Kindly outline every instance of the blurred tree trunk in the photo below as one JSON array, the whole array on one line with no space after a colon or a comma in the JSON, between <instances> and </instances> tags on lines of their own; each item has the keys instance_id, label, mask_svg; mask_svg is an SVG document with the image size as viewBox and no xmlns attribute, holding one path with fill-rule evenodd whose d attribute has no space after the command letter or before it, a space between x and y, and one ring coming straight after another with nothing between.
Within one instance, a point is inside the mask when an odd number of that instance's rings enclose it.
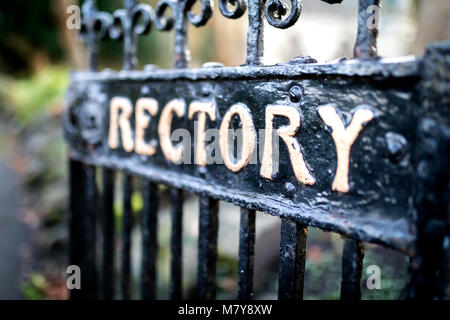
<instances>
[{"instance_id":1,"label":"blurred tree trunk","mask_svg":"<svg viewBox=\"0 0 450 320\"><path fill-rule=\"evenodd\" d=\"M53 0L52 5L54 12L55 17L57 21L59 29L58 32L60 36L61 42L69 58L72 67L76 69L85 69L87 66L87 55L86 51L84 47L79 40L79 30L69 30L66 25L66 21L69 16L66 11L70 5L77 5L79 1L73 0Z\"/></svg>"},{"instance_id":2,"label":"blurred tree trunk","mask_svg":"<svg viewBox=\"0 0 450 320\"><path fill-rule=\"evenodd\" d=\"M417 55L423 55L425 49L428 44L441 41L448 40L450 39L450 0L439 0L427 1L423 0L419 2L418 9L418 32L414 46L413 53Z\"/></svg>"}]
</instances>

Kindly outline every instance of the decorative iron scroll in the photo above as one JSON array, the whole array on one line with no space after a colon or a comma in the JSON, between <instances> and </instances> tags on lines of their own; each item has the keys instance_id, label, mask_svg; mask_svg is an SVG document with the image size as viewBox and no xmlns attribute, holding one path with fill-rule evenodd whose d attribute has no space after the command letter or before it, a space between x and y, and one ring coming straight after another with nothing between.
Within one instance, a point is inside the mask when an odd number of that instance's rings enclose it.
<instances>
[{"instance_id":1,"label":"decorative iron scroll","mask_svg":"<svg viewBox=\"0 0 450 320\"><path fill-rule=\"evenodd\" d=\"M90 70L95 70L97 64L98 48L98 42L102 39L120 40L124 42L124 70L133 70L137 67L136 49L137 51L136 36L148 34L154 24L159 31L169 31L173 29L175 33L174 40L175 68L188 68L189 56L189 50L187 41L188 33L188 22L197 27L204 26L212 16L214 4L213 0L199 0L201 7L200 13L196 14L191 10L198 0L160 0L154 10L149 4L142 4L135 0L124 0L124 8L115 10L112 14L98 11L95 0L85 0L82 9L83 16L81 33L87 44L90 57ZM291 28L298 20L302 11L302 0L218 0L220 13L227 18L238 19L248 10L249 24L247 43L247 65L261 65L263 50L263 21L264 17L271 26L282 29ZM376 31L369 31L359 28L356 52L374 52L376 35ZM360 19L361 14L365 15L365 6L372 4L380 4L375 0L360 0ZM321 0L330 4L341 3L343 0ZM360 57L366 57L366 54L361 53ZM363 48L368 44L372 48Z\"/></svg>"},{"instance_id":2,"label":"decorative iron scroll","mask_svg":"<svg viewBox=\"0 0 450 320\"><path fill-rule=\"evenodd\" d=\"M97 65L98 51L98 43L99 39L103 39L107 37L108 33L108 30L110 27L112 19L108 13L102 12L98 12L95 1L93 0L86 0L82 7L81 35L87 44L87 46L89 57L89 70L94 71Z\"/></svg>"},{"instance_id":3,"label":"decorative iron scroll","mask_svg":"<svg viewBox=\"0 0 450 320\"><path fill-rule=\"evenodd\" d=\"M197 27L204 26L212 15L212 10L213 4L212 0L201 0L201 13L197 15L191 11L192 8L196 1L197 0L184 0L180 1L170 0L161 0L156 7L156 19L155 24L158 29L164 31L168 31L174 28L175 34L174 52L175 54L175 68L183 68L187 67L189 59L189 51L187 43L187 21ZM169 8L172 12L172 17L167 18L163 16Z\"/></svg>"},{"instance_id":4,"label":"decorative iron scroll","mask_svg":"<svg viewBox=\"0 0 450 320\"><path fill-rule=\"evenodd\" d=\"M291 5L290 9L283 0L268 0L264 5L266 18L269 24L277 28L281 28L282 29L287 28L295 24L300 16L302 8L302 0L289 0ZM241 17L245 12L247 8L247 1L243 0L219 0L219 5L221 13L227 18L236 19ZM290 11L289 15L285 17L288 11Z\"/></svg>"}]
</instances>

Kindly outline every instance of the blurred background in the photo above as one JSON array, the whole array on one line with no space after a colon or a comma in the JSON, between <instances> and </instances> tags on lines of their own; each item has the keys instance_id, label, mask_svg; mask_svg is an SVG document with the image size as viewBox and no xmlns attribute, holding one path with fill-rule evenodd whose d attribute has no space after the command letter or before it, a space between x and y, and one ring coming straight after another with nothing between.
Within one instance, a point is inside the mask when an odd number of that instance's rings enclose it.
<instances>
[{"instance_id":1,"label":"blurred background","mask_svg":"<svg viewBox=\"0 0 450 320\"><path fill-rule=\"evenodd\" d=\"M85 48L76 31L66 29L67 9L71 4L80 4L75 0L1 0L0 5L0 299L66 299L68 295L65 283L68 248L68 218L67 151L63 143L61 125L61 109L70 70L86 68L87 62ZM265 64L285 62L299 55L309 55L322 63L342 57L351 58L357 23L357 1L346 0L340 5L329 5L317 0L303 0L303 12L295 26L287 30L280 30L267 25L265 29ZM385 57L422 55L428 43L450 39L450 2L446 0L384 0L382 4L379 41L379 55ZM213 17L204 28L190 27L189 38L192 58L191 67L201 67L204 62L217 61L227 66L241 65L245 61L247 22L246 16L236 20L225 19L219 12L216 1ZM305 285L305 299L339 299L342 243L341 236L309 228ZM279 245L279 219L260 213L257 217L255 289L256 298L274 299L277 295L277 280ZM239 208L221 202L219 228L218 299L235 298L237 287L237 267ZM378 264L382 271L382 290L363 290L363 299L396 299L403 297L407 271L407 259L393 251L381 249L374 245L366 245L365 265ZM198 225L198 202L195 196L186 195L184 225L184 271L185 297L191 296L196 283L196 260L188 257L196 257ZM163 68L172 68L172 34L153 30L150 34L139 38L139 54L140 68L147 64L156 64ZM161 210L159 214L158 298L168 299L170 222L167 192L162 188ZM103 41L101 47L101 68L121 69L122 51L120 42ZM140 231L136 228L133 239L133 272L136 283L139 279L140 243ZM98 0L99 10L111 12L123 6L121 0ZM121 206L119 196L115 208L118 239L116 247L120 248ZM137 222L142 203L140 192L133 194L133 205ZM154 5L157 1L141 1ZM368 278L364 272L363 283Z\"/></svg>"}]
</instances>

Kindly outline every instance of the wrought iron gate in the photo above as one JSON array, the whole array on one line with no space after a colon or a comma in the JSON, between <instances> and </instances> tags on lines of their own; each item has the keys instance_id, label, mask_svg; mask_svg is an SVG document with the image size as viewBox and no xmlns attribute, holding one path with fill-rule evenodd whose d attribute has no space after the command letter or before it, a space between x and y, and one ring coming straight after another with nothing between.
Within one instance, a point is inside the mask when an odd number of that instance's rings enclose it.
<instances>
[{"instance_id":1,"label":"wrought iron gate","mask_svg":"<svg viewBox=\"0 0 450 320\"><path fill-rule=\"evenodd\" d=\"M83 5L82 34L86 40L90 59L89 70L72 73L64 119L64 134L70 149L70 264L80 265L82 272L82 290L72 290L72 298L113 299L114 243L115 239L113 206L115 171L123 171L123 221L121 275L121 297L130 299L130 256L132 221L131 194L133 177L141 178L144 203L142 213L143 255L141 285L141 299L155 299L157 238L158 183L172 188L171 280L170 298L182 299L182 216L183 190L200 195L198 255L198 299L215 299L219 199L241 206L238 299L252 299L256 210L277 216L282 220L279 275L279 299L302 299L307 231L309 225L346 236L343 253L341 299L360 299L362 264L364 255L363 242L378 243L401 252L411 258L408 293L411 298L445 298L449 293L449 207L450 125L449 120L450 78L450 43L431 46L423 58L378 59L376 46L377 28L368 28L367 21L380 0L360 0L358 30L353 60L320 65L308 57L300 57L284 64L263 67L263 19L276 28L289 28L300 18L302 0L291 0L289 9L278 0L218 0L221 15L234 20L248 12L247 60L245 66L229 67L209 63L201 69L188 69L187 25L204 26L212 15L213 0L201 0L201 12L198 16L190 11L196 0L161 0L155 8L129 0L124 0L125 8L110 14L97 11L95 0L86 0ZM275 129L282 139L278 167L264 154L261 166L233 160L221 165L205 163L203 157L204 141L198 139L192 148L198 164L176 164L176 148L164 139L166 131L180 127L194 133L193 118L204 127L218 128L221 121L230 127L232 115L240 115L239 125L253 133L254 127ZM151 67L136 71L136 36L148 33L153 25L159 30L174 30L174 70L161 70ZM123 71L97 71L99 41L104 38L121 39L124 45ZM97 263L96 228L99 207L103 210L101 224L101 261ZM97 189L95 172L102 169L102 193ZM270 153L268 138L259 147ZM290 125L276 121L275 116L287 118ZM253 145L265 139L248 136ZM321 0L333 4L343 0ZM173 17L165 16L169 9Z\"/></svg>"}]
</instances>

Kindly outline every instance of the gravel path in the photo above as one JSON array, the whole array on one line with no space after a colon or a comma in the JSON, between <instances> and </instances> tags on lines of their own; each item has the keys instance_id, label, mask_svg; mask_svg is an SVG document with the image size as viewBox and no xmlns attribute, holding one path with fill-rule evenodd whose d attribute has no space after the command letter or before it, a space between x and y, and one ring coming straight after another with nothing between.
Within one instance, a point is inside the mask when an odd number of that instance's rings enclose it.
<instances>
[{"instance_id":1,"label":"gravel path","mask_svg":"<svg viewBox=\"0 0 450 320\"><path fill-rule=\"evenodd\" d=\"M29 243L30 233L28 228L19 218L21 207L21 201L20 177L9 167L3 153L0 157L0 299L19 299L24 298L20 289L21 279L21 271L23 270L22 257Z\"/></svg>"}]
</instances>

